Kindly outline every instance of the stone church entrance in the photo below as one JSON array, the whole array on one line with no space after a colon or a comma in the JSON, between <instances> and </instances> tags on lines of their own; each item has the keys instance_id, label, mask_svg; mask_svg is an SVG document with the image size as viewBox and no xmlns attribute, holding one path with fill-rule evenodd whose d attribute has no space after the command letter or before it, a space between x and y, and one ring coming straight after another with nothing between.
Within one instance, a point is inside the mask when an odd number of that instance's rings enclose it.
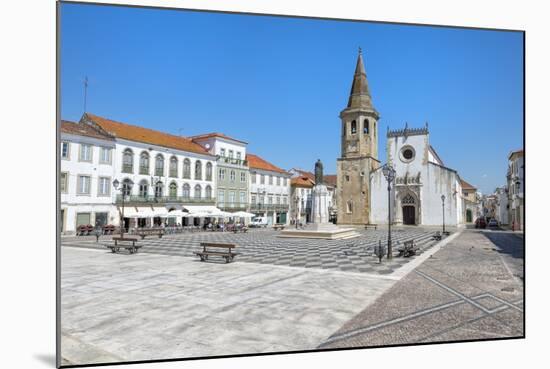
<instances>
[{"instance_id":1,"label":"stone church entrance","mask_svg":"<svg viewBox=\"0 0 550 369\"><path fill-rule=\"evenodd\" d=\"M416 207L408 205L410 206L404 206L402 207L403 219L403 224L408 225L414 225L416 224L415 219L415 208Z\"/></svg>"}]
</instances>

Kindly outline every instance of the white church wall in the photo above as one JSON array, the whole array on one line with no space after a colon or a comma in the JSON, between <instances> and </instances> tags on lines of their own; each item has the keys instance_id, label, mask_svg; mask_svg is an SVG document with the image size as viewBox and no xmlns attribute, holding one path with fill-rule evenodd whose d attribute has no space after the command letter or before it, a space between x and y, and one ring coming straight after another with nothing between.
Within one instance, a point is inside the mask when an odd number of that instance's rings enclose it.
<instances>
[{"instance_id":1,"label":"white church wall","mask_svg":"<svg viewBox=\"0 0 550 369\"><path fill-rule=\"evenodd\" d=\"M450 225L457 225L459 220L457 204L460 199L455 191L457 178L456 173L447 169L434 164L428 164L426 167L426 175L423 180L422 199L422 225L440 225L443 221L443 213L441 195L445 195L445 224Z\"/></svg>"}]
</instances>

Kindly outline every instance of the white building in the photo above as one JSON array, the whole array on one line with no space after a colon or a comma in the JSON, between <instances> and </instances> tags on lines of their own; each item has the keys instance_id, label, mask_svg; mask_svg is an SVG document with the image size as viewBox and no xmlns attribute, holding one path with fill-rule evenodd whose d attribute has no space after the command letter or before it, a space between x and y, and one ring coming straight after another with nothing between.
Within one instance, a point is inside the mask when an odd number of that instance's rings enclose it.
<instances>
[{"instance_id":1,"label":"white building","mask_svg":"<svg viewBox=\"0 0 550 369\"><path fill-rule=\"evenodd\" d=\"M510 153L508 160L507 185L508 191L508 197L509 213L508 217L509 223L512 227L513 230L524 230L524 150L518 150Z\"/></svg>"},{"instance_id":2,"label":"white building","mask_svg":"<svg viewBox=\"0 0 550 369\"><path fill-rule=\"evenodd\" d=\"M282 169L258 156L248 153L247 159L250 170L250 211L257 216L267 217L268 224L289 224L290 220L289 210L290 206L290 174Z\"/></svg>"},{"instance_id":3,"label":"white building","mask_svg":"<svg viewBox=\"0 0 550 369\"><path fill-rule=\"evenodd\" d=\"M495 195L497 198L497 205L496 218L500 225L509 225L508 216L508 194L505 187L500 187L495 190Z\"/></svg>"},{"instance_id":4,"label":"white building","mask_svg":"<svg viewBox=\"0 0 550 369\"><path fill-rule=\"evenodd\" d=\"M113 205L112 182L114 175L114 162L115 141L113 137L89 126L69 121L61 121L60 182L61 212L60 216L61 232L67 234L73 234L79 225L102 225L118 223L118 213Z\"/></svg>"},{"instance_id":5,"label":"white building","mask_svg":"<svg viewBox=\"0 0 550 369\"><path fill-rule=\"evenodd\" d=\"M291 199L290 203L291 207L290 214L294 220L299 213L298 219L303 225L311 221L312 199L312 191L315 184L315 175L311 172L296 168L291 168L289 172L291 176ZM329 195L328 201L329 211L329 221L332 222L335 220L337 212L336 195L336 175L324 175L324 184L326 185Z\"/></svg>"},{"instance_id":6,"label":"white building","mask_svg":"<svg viewBox=\"0 0 550 369\"><path fill-rule=\"evenodd\" d=\"M463 223L463 204L461 183L458 173L454 170L444 166L443 162L429 142L429 134L427 124L424 128L414 129L405 128L401 130L387 131L387 162L392 165L396 172L396 177L391 192L391 221L395 224L418 225L442 225L444 216L445 224L454 226ZM370 224L388 224L388 197L387 184L381 166L371 172L370 181L370 201L371 205ZM442 196L446 197L443 202Z\"/></svg>"}]
</instances>

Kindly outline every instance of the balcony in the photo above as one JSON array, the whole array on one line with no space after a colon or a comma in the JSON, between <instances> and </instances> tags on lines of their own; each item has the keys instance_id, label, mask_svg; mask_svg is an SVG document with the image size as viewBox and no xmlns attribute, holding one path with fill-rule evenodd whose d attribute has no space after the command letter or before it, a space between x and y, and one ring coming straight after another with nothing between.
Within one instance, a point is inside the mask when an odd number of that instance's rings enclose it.
<instances>
[{"instance_id":1,"label":"balcony","mask_svg":"<svg viewBox=\"0 0 550 369\"><path fill-rule=\"evenodd\" d=\"M131 195L129 196L125 196L125 204L134 204L138 205L149 204L168 204L172 203L185 204L210 205L215 205L215 198L195 198L191 197L171 196L143 196ZM122 196L117 194L116 199L116 203L121 205L122 201Z\"/></svg>"},{"instance_id":2,"label":"balcony","mask_svg":"<svg viewBox=\"0 0 550 369\"><path fill-rule=\"evenodd\" d=\"M219 156L217 160L218 163L222 163L235 165L242 166L247 166L248 164L247 160L238 159L226 157Z\"/></svg>"},{"instance_id":3,"label":"balcony","mask_svg":"<svg viewBox=\"0 0 550 369\"><path fill-rule=\"evenodd\" d=\"M289 205L287 204L251 204L250 206L250 210L253 211L288 211L289 209Z\"/></svg>"},{"instance_id":4,"label":"balcony","mask_svg":"<svg viewBox=\"0 0 550 369\"><path fill-rule=\"evenodd\" d=\"M224 211L244 211L248 208L248 204L244 203L232 203L228 202L226 203L222 203L218 202L216 206L220 209Z\"/></svg>"}]
</instances>

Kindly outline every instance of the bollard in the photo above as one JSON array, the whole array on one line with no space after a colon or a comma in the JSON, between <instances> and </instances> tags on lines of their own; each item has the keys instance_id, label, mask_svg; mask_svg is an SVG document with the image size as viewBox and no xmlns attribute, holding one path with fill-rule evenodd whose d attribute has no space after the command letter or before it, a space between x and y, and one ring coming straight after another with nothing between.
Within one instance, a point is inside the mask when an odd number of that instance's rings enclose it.
<instances>
[{"instance_id":1,"label":"bollard","mask_svg":"<svg viewBox=\"0 0 550 369\"><path fill-rule=\"evenodd\" d=\"M381 241L382 240L379 240L378 251L379 264L381 264L381 259L382 261L383 255Z\"/></svg>"}]
</instances>

